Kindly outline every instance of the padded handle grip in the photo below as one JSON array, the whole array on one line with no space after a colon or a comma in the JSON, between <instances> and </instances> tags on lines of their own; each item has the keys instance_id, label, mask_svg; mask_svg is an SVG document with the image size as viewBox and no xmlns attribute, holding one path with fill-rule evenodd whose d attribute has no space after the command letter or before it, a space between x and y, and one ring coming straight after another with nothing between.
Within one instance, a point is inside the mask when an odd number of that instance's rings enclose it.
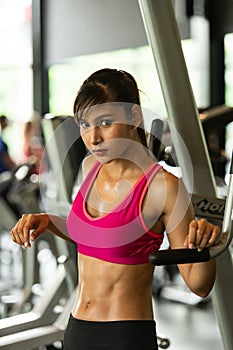
<instances>
[{"instance_id":1,"label":"padded handle grip","mask_svg":"<svg viewBox=\"0 0 233 350\"><path fill-rule=\"evenodd\" d=\"M172 249L156 251L152 253L149 257L149 262L157 266L165 265L178 264L182 264L200 262L205 262L210 260L210 255L209 250L208 248L204 248L200 253L197 249Z\"/></svg>"}]
</instances>

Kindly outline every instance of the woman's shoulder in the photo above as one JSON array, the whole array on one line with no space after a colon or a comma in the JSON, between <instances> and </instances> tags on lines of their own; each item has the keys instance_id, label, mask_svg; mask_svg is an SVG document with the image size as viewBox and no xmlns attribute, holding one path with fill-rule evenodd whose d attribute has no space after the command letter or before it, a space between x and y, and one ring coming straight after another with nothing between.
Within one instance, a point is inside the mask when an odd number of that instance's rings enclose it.
<instances>
[{"instance_id":1,"label":"woman's shoulder","mask_svg":"<svg viewBox=\"0 0 233 350\"><path fill-rule=\"evenodd\" d=\"M156 174L151 182L155 184L159 182L160 183L162 182L168 185L169 186L175 186L182 180L177 176L175 175L171 172L167 170L162 166Z\"/></svg>"},{"instance_id":2,"label":"woman's shoulder","mask_svg":"<svg viewBox=\"0 0 233 350\"><path fill-rule=\"evenodd\" d=\"M152 180L148 190L147 197L147 206L149 215L155 215L152 213L157 213L156 216L161 215L164 219L164 215L171 215L173 212L175 207L183 208L186 204L190 202L189 196L183 182L181 178L168 171L162 168L160 170Z\"/></svg>"},{"instance_id":3,"label":"woman's shoulder","mask_svg":"<svg viewBox=\"0 0 233 350\"><path fill-rule=\"evenodd\" d=\"M170 198L177 195L180 189L184 186L181 178L168 171L162 167L153 178L150 184L149 189L149 194L153 195L153 196L165 198Z\"/></svg>"}]
</instances>

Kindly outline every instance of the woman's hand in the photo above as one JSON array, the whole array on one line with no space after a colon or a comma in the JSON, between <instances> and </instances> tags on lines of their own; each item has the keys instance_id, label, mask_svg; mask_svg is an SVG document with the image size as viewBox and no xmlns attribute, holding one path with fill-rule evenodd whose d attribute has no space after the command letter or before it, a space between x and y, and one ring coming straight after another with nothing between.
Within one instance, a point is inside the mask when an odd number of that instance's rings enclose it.
<instances>
[{"instance_id":1,"label":"woman's hand","mask_svg":"<svg viewBox=\"0 0 233 350\"><path fill-rule=\"evenodd\" d=\"M196 248L200 251L207 247L213 246L215 244L218 237L220 233L220 228L217 226L212 224L205 219L201 219L199 220L192 220L189 225L189 232L185 239L184 246L187 248L193 249Z\"/></svg>"},{"instance_id":2,"label":"woman's hand","mask_svg":"<svg viewBox=\"0 0 233 350\"><path fill-rule=\"evenodd\" d=\"M22 246L24 249L31 246L30 240L31 241L32 241L36 239L40 234L46 231L50 223L50 219L48 214L23 214L22 217L12 229L10 233L12 240L16 243Z\"/></svg>"}]
</instances>

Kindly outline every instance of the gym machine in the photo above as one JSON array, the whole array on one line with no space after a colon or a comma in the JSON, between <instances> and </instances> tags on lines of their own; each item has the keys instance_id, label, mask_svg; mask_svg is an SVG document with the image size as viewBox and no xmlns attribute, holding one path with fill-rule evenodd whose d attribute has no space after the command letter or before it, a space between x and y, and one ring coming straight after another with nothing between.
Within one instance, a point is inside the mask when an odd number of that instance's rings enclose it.
<instances>
[{"instance_id":1,"label":"gym machine","mask_svg":"<svg viewBox=\"0 0 233 350\"><path fill-rule=\"evenodd\" d=\"M60 238L50 234L50 239L53 239L58 258L58 269L55 280L50 284L48 288L38 300L30 312L25 313L5 318L0 321L0 349L17 349L34 348L40 345L48 345L58 340L62 340L64 331L66 326L75 295L75 288L77 284L77 272L75 252L69 247L65 241ZM44 128L47 144L48 159L53 173L58 184L57 189L57 193L54 206L54 201L49 201L46 197L46 186L42 185L43 193L41 193L42 203L47 211L51 211L59 215L67 215L69 209L72 190L72 185L77 173L82 159L86 151L83 145L80 149L78 134L74 130L73 118L69 117L56 117L54 118L46 118L42 124ZM60 304L61 298L66 299L65 306ZM76 154L83 150L79 158ZM42 160L43 163L47 157L47 153ZM41 179L41 183L45 180L42 174ZM75 160L75 165L69 163ZM30 253L31 248L26 250ZM60 306L58 312L55 310ZM63 143L60 142L62 136Z\"/></svg>"},{"instance_id":2,"label":"gym machine","mask_svg":"<svg viewBox=\"0 0 233 350\"><path fill-rule=\"evenodd\" d=\"M232 225L233 195L233 152L232 157L229 175L229 185L226 200L222 225L221 232L219 239L216 245L210 248L205 248L200 252L196 249L174 249L162 250L152 253L149 258L150 262L157 266L173 264L182 264L200 262L206 262L219 256L228 248L232 240L233 233L232 229Z\"/></svg>"},{"instance_id":3,"label":"gym machine","mask_svg":"<svg viewBox=\"0 0 233 350\"><path fill-rule=\"evenodd\" d=\"M153 53L166 105L169 120L181 137L183 141L182 143L173 130L171 130L178 160L182 173L185 185L190 193L201 194L204 196L216 198L216 186L206 144L197 109L192 91L184 58L181 43L174 12L172 1L168 0L139 0L139 4L143 19L149 43ZM219 325L225 350L231 350L233 342L233 321L232 306L233 284L233 263L230 248L228 248L217 258L218 262L217 276L215 286L212 295L213 304ZM191 158L194 178L190 178L190 169L187 163L187 159L184 149L184 143ZM193 146L195 140L195 148Z\"/></svg>"},{"instance_id":4,"label":"gym machine","mask_svg":"<svg viewBox=\"0 0 233 350\"><path fill-rule=\"evenodd\" d=\"M67 302L63 310L54 322L42 325L29 329L25 328L25 329L19 332L4 336L0 338L0 350L14 350L37 349L43 345L49 345L54 343L58 341L62 341L70 313L72 307L74 302L77 291L78 290L74 289Z\"/></svg>"}]
</instances>

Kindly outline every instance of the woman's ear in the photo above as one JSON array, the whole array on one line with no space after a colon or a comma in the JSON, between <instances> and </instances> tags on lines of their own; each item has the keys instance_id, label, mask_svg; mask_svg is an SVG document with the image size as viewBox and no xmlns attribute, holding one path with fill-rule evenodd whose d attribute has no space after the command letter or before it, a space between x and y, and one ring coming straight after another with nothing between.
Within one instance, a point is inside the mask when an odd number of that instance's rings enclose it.
<instances>
[{"instance_id":1,"label":"woman's ear","mask_svg":"<svg viewBox=\"0 0 233 350\"><path fill-rule=\"evenodd\" d=\"M140 123L141 125L142 119L142 114L141 107L139 105L135 104L134 104L132 108L132 113L131 117L132 127L135 128L139 127Z\"/></svg>"}]
</instances>

